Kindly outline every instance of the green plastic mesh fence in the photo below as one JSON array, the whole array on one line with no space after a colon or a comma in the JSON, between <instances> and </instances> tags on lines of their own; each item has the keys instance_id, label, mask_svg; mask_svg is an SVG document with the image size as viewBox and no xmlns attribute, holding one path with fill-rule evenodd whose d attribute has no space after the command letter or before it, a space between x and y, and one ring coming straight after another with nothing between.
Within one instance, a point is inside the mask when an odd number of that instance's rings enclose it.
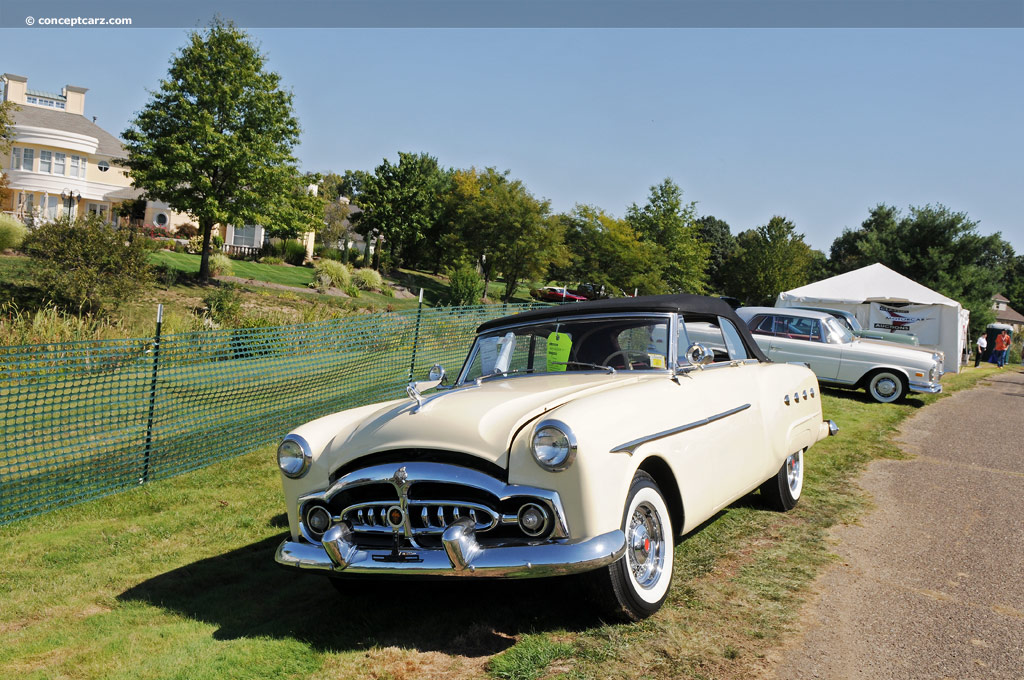
<instances>
[{"instance_id":1,"label":"green plastic mesh fence","mask_svg":"<svg viewBox=\"0 0 1024 680\"><path fill-rule=\"evenodd\" d=\"M431 364L442 363L452 374L460 369L476 327L486 320L528 309L534 305L426 308L394 313L363 315L295 326L186 333L143 339L0 347L0 524L5 523L192 470L275 441L301 423L340 410L403 396L410 376L423 380Z\"/></svg>"}]
</instances>

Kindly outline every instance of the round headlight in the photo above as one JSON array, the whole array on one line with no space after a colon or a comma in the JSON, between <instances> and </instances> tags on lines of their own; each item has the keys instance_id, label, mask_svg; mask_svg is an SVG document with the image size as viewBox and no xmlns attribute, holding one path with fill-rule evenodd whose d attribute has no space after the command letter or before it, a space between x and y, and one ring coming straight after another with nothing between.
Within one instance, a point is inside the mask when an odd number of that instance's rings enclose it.
<instances>
[{"instance_id":1,"label":"round headlight","mask_svg":"<svg viewBox=\"0 0 1024 680\"><path fill-rule=\"evenodd\" d=\"M540 422L535 430L531 444L531 452L540 466L551 471L563 471L571 465L576 455L577 445L576 439L571 429L563 423L554 419Z\"/></svg>"},{"instance_id":2,"label":"round headlight","mask_svg":"<svg viewBox=\"0 0 1024 680\"><path fill-rule=\"evenodd\" d=\"M290 478L300 478L308 471L312 458L311 452L305 440L296 435L288 435L279 446L277 452L277 462L283 474Z\"/></svg>"}]
</instances>

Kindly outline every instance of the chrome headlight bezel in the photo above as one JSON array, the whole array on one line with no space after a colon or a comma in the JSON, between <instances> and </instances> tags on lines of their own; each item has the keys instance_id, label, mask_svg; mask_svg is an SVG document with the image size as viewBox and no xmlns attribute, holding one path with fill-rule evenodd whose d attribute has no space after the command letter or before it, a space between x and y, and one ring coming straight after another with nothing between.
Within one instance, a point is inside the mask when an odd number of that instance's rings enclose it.
<instances>
[{"instance_id":1,"label":"chrome headlight bezel","mask_svg":"<svg viewBox=\"0 0 1024 680\"><path fill-rule=\"evenodd\" d=\"M551 419L547 419L537 424L533 431L530 442L530 450L537 464L546 470L553 472L560 472L570 467L574 462L578 449L578 442L572 429L562 421ZM564 438L564 446L558 447L565 450L559 455L552 455L550 451L545 450L546 445L538 444L538 439L543 436L549 436L555 433L556 437Z\"/></svg>"},{"instance_id":2,"label":"chrome headlight bezel","mask_svg":"<svg viewBox=\"0 0 1024 680\"><path fill-rule=\"evenodd\" d=\"M282 474L291 479L299 479L307 473L312 463L312 451L307 441L297 434L289 434L282 441L277 450L277 464ZM298 468L294 465L286 466L283 459L286 454L289 461L299 461Z\"/></svg>"}]
</instances>

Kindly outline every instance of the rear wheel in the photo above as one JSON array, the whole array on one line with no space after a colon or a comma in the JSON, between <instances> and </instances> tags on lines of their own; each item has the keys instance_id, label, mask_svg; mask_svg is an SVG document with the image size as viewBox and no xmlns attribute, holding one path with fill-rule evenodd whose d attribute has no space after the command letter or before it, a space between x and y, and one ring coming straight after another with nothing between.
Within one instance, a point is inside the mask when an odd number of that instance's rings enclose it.
<instances>
[{"instance_id":1,"label":"rear wheel","mask_svg":"<svg viewBox=\"0 0 1024 680\"><path fill-rule=\"evenodd\" d=\"M594 584L608 614L617 619L640 620L653 614L661 607L667 596L672 576L674 542L669 510L662 494L654 479L645 472L639 471L633 479L625 506L622 526L626 541L626 554L614 563L593 573Z\"/></svg>"},{"instance_id":2,"label":"rear wheel","mask_svg":"<svg viewBox=\"0 0 1024 680\"><path fill-rule=\"evenodd\" d=\"M803 451L798 451L788 457L776 475L762 484L760 488L762 497L765 503L769 508L780 511L788 511L795 506L802 492L803 476Z\"/></svg>"},{"instance_id":3,"label":"rear wheel","mask_svg":"<svg viewBox=\"0 0 1024 680\"><path fill-rule=\"evenodd\" d=\"M881 370L874 373L868 378L867 391L872 398L881 403L890 403L898 400L905 396L907 389L905 378L897 372L888 370Z\"/></svg>"}]
</instances>

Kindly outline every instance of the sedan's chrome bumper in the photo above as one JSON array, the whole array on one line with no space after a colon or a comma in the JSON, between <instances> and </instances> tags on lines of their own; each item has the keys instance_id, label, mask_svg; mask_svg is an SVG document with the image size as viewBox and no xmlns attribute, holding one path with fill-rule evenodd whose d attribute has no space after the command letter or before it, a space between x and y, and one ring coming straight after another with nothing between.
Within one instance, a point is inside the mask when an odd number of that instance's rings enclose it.
<instances>
[{"instance_id":1,"label":"sedan's chrome bumper","mask_svg":"<svg viewBox=\"0 0 1024 680\"><path fill-rule=\"evenodd\" d=\"M938 381L934 382L914 382L912 381L908 383L910 391L925 393L942 393L942 385Z\"/></svg>"},{"instance_id":2,"label":"sedan's chrome bumper","mask_svg":"<svg viewBox=\"0 0 1024 680\"><path fill-rule=\"evenodd\" d=\"M282 565L334 573L358 574L525 578L564 575L592 570L609 564L620 558L625 552L625 538L622 531L616 530L593 538L580 540L560 539L533 545L486 547L477 543L472 525L466 521L454 523L445 530L442 540L444 549L404 549L397 556L386 550L362 550L349 541L351 536L343 525L337 525L327 532L320 545L286 539L278 548L274 559Z\"/></svg>"}]
</instances>

